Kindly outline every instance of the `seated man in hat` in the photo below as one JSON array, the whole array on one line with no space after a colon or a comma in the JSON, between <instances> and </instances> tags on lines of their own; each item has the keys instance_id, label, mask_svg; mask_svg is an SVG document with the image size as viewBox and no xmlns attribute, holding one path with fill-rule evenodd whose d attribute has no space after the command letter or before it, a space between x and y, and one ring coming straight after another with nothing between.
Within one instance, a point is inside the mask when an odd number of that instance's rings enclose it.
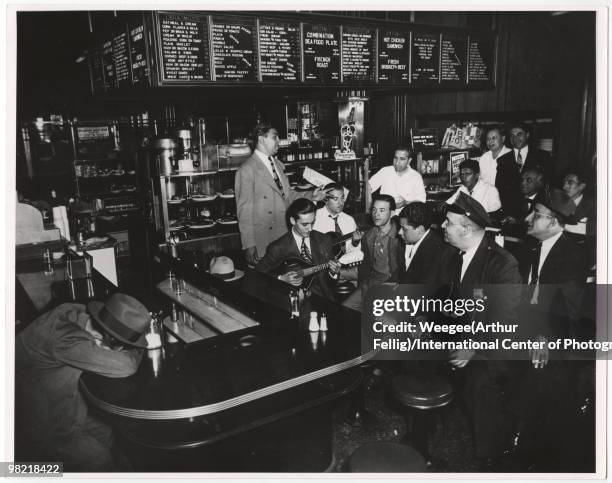
<instances>
[{"instance_id":1,"label":"seated man in hat","mask_svg":"<svg viewBox=\"0 0 612 483\"><path fill-rule=\"evenodd\" d=\"M314 274L311 288L313 292L330 299L334 301L334 291L331 281L337 279L340 268L340 263L334 260L331 242L329 238L313 229L316 216L316 207L312 201L304 198L299 198L290 205L287 214L292 227L287 233L270 244L264 256L256 265L256 270L264 273L276 275L281 280L296 287L301 287L305 279L297 268L281 273L283 264L290 259L299 259L305 266L323 264L329 262L328 271L320 271Z\"/></svg>"},{"instance_id":2,"label":"seated man in hat","mask_svg":"<svg viewBox=\"0 0 612 483\"><path fill-rule=\"evenodd\" d=\"M446 204L453 204L461 191L477 200L491 216L496 217L501 207L501 203L499 193L496 187L488 183L480 178L480 166L477 160L468 159L460 163L459 168L460 179L462 186L447 200Z\"/></svg>"},{"instance_id":3,"label":"seated man in hat","mask_svg":"<svg viewBox=\"0 0 612 483\"><path fill-rule=\"evenodd\" d=\"M150 324L149 312L139 301L127 295L116 293L104 304L92 300L88 305L65 303L38 317L15 338L15 357L16 461L52 461L63 462L65 471L73 472L116 471L120 461L113 450L113 437L110 427L93 418L88 412L87 406L78 389L79 378L85 370L109 377L126 377L135 373L142 357L142 348L146 348L145 334Z\"/></svg>"},{"instance_id":4,"label":"seated man in hat","mask_svg":"<svg viewBox=\"0 0 612 483\"><path fill-rule=\"evenodd\" d=\"M491 220L482 206L473 198L461 192L454 203L448 207L446 218L442 226L445 240L459 251L451 264L453 288L450 296L465 300L478 298L486 300L485 311L477 314L467 313L460 317L461 323L470 323L474 316L480 321L508 323L515 322L522 292L517 260L486 235L485 228L491 225ZM505 421L503 411L504 384L510 369L502 354L495 351L476 352L470 349L452 351L450 362L455 367L462 368L465 376L464 399L473 421L475 455L481 462L482 470L492 471L502 455L506 443L504 435ZM491 334L479 334L471 337L475 340L487 341Z\"/></svg>"}]
</instances>

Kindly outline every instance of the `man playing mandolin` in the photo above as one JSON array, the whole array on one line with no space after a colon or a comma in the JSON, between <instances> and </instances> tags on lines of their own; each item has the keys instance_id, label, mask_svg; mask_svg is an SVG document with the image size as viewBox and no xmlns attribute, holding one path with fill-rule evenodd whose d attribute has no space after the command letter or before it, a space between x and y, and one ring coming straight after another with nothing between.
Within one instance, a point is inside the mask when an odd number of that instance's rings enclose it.
<instances>
[{"instance_id":1,"label":"man playing mandolin","mask_svg":"<svg viewBox=\"0 0 612 483\"><path fill-rule=\"evenodd\" d=\"M310 280L305 281L305 274L313 272L311 289L313 292L333 300L334 294L332 281L337 278L341 264L333 258L332 243L329 237L313 230L313 226L316 216L316 207L312 201L304 198L299 198L290 205L287 214L292 227L287 233L270 244L265 255L256 265L256 270L269 274L277 274L279 279L296 287L309 284Z\"/></svg>"}]
</instances>

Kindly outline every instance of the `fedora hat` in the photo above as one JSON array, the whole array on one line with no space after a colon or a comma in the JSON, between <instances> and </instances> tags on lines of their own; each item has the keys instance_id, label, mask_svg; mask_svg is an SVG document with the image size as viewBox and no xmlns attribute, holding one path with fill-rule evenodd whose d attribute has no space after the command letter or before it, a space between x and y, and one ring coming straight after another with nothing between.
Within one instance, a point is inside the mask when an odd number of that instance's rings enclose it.
<instances>
[{"instance_id":1,"label":"fedora hat","mask_svg":"<svg viewBox=\"0 0 612 483\"><path fill-rule=\"evenodd\" d=\"M141 348L146 348L147 344L145 336L150 326L150 317L149 312L145 306L136 299L128 295L119 293L115 293L109 298L105 304L97 301L91 301L88 305L88 310L92 317L112 336L118 340L126 344Z\"/></svg>"},{"instance_id":2,"label":"fedora hat","mask_svg":"<svg viewBox=\"0 0 612 483\"><path fill-rule=\"evenodd\" d=\"M235 268L232 259L226 256L220 256L212 258L210 265L210 273L213 275L218 277L227 282L237 280L241 278L244 274L244 272Z\"/></svg>"}]
</instances>

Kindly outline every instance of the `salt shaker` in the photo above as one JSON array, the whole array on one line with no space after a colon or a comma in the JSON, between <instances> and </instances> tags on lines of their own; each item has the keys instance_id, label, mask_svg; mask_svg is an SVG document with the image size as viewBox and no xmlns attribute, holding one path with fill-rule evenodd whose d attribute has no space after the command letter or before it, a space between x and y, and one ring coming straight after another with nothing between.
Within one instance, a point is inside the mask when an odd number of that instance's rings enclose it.
<instances>
[{"instance_id":1,"label":"salt shaker","mask_svg":"<svg viewBox=\"0 0 612 483\"><path fill-rule=\"evenodd\" d=\"M318 315L316 311L311 311L310 314L309 331L312 332L318 332L319 330L319 326L318 319L317 315Z\"/></svg>"},{"instance_id":2,"label":"salt shaker","mask_svg":"<svg viewBox=\"0 0 612 483\"><path fill-rule=\"evenodd\" d=\"M326 314L322 313L321 315L320 322L320 326L319 330L322 331L326 331L328 330Z\"/></svg>"}]
</instances>

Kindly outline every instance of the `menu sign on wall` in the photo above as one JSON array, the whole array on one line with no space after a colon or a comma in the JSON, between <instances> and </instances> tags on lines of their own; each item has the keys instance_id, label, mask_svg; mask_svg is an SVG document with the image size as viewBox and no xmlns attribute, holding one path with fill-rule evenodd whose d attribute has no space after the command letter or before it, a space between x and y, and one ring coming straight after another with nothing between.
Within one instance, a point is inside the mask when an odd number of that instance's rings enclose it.
<instances>
[{"instance_id":1,"label":"menu sign on wall","mask_svg":"<svg viewBox=\"0 0 612 483\"><path fill-rule=\"evenodd\" d=\"M254 20L226 20L214 18L212 29L212 39L215 81L257 81L257 70L255 49L256 39L256 32Z\"/></svg>"},{"instance_id":2,"label":"menu sign on wall","mask_svg":"<svg viewBox=\"0 0 612 483\"><path fill-rule=\"evenodd\" d=\"M159 13L159 22L161 46L162 81L201 81L210 79L210 74L208 50L208 32L206 19L193 15Z\"/></svg>"},{"instance_id":3,"label":"menu sign on wall","mask_svg":"<svg viewBox=\"0 0 612 483\"><path fill-rule=\"evenodd\" d=\"M109 41L102 43L102 52L101 57L103 68L105 89L116 87L115 74L113 58L113 43L110 39Z\"/></svg>"},{"instance_id":4,"label":"menu sign on wall","mask_svg":"<svg viewBox=\"0 0 612 483\"><path fill-rule=\"evenodd\" d=\"M92 54L89 58L89 63L92 93L95 94L102 92L104 92L105 88L104 78L103 67L101 59L100 52L96 50Z\"/></svg>"},{"instance_id":5,"label":"menu sign on wall","mask_svg":"<svg viewBox=\"0 0 612 483\"><path fill-rule=\"evenodd\" d=\"M463 36L443 33L440 49L440 78L442 83L446 83L455 82L462 83L466 81L467 58L467 38L464 34Z\"/></svg>"},{"instance_id":6,"label":"menu sign on wall","mask_svg":"<svg viewBox=\"0 0 612 483\"><path fill-rule=\"evenodd\" d=\"M342 32L342 79L345 82L358 81L375 81L375 30L365 28L343 27Z\"/></svg>"},{"instance_id":7,"label":"menu sign on wall","mask_svg":"<svg viewBox=\"0 0 612 483\"><path fill-rule=\"evenodd\" d=\"M411 70L411 83L422 84L438 83L439 77L439 47L440 34L428 33L412 32Z\"/></svg>"},{"instance_id":8,"label":"menu sign on wall","mask_svg":"<svg viewBox=\"0 0 612 483\"><path fill-rule=\"evenodd\" d=\"M297 81L301 80L300 46L300 32L299 25L294 24L271 22L261 20L259 27L260 80L265 81Z\"/></svg>"},{"instance_id":9,"label":"menu sign on wall","mask_svg":"<svg viewBox=\"0 0 612 483\"><path fill-rule=\"evenodd\" d=\"M489 84L494 82L495 43L494 39L482 36L483 37L470 35L468 43L468 84L479 83Z\"/></svg>"},{"instance_id":10,"label":"menu sign on wall","mask_svg":"<svg viewBox=\"0 0 612 483\"><path fill-rule=\"evenodd\" d=\"M339 82L341 77L340 68L340 26L325 25L303 24L303 34L302 38L303 46L304 80L308 82Z\"/></svg>"},{"instance_id":11,"label":"menu sign on wall","mask_svg":"<svg viewBox=\"0 0 612 483\"><path fill-rule=\"evenodd\" d=\"M408 32L403 32L392 30L381 30L379 31L378 52L378 80L382 82L396 83L403 82L408 83L410 76L409 72L410 52L410 36Z\"/></svg>"},{"instance_id":12,"label":"menu sign on wall","mask_svg":"<svg viewBox=\"0 0 612 483\"><path fill-rule=\"evenodd\" d=\"M147 85L149 76L146 51L146 42L145 35L144 24L141 20L140 22L129 23L129 32L130 50L132 77L133 85Z\"/></svg>"},{"instance_id":13,"label":"menu sign on wall","mask_svg":"<svg viewBox=\"0 0 612 483\"><path fill-rule=\"evenodd\" d=\"M128 44L128 37L125 31L118 34L113 37L113 56L115 72L116 86L121 87L131 84L130 62Z\"/></svg>"}]
</instances>

